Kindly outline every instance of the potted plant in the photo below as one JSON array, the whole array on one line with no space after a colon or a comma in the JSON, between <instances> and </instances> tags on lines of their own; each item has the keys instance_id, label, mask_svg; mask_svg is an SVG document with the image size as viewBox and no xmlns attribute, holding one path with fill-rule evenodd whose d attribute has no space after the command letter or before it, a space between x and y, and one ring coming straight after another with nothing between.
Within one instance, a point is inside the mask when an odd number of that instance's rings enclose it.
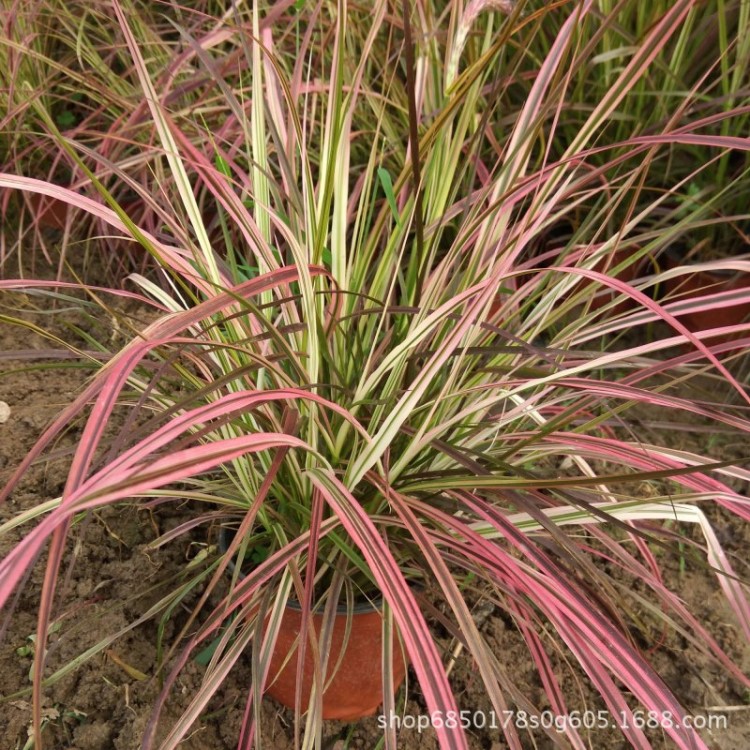
<instances>
[{"instance_id":1,"label":"potted plant","mask_svg":"<svg viewBox=\"0 0 750 750\"><path fill-rule=\"evenodd\" d=\"M171 92L155 85L136 27L117 0L111 5L159 142L142 160L154 162L154 195L168 195L173 206L158 236L133 221L96 176L96 167L127 170L71 144L42 106L39 121L104 198L105 205L33 177L0 174L0 187L57 198L104 221L148 255L150 273L127 278L163 312L114 351L11 475L2 499L77 417L85 420L62 496L10 516L0 535L28 525L0 564L0 604L4 605L49 542L37 628L32 697L34 746L42 748L41 711L46 676L45 657L48 628L67 543L81 518L107 506L188 502L194 515L156 541L162 545L204 527L212 542L227 528L221 548L188 581L196 595L164 659L163 687L141 745L155 746L160 715L182 671L199 652L206 655L203 682L158 746L176 749L238 661L249 658L253 673L239 743L259 746L258 704L291 667L298 678L293 704L308 747L323 748L322 717L356 715L325 703L353 641L360 604L374 604L382 712L397 713L399 684L408 660L441 748L468 748L466 725L444 719L461 715L447 659L433 630L435 619L472 661L496 715L517 709L539 717L543 708L517 687L501 655L493 652L474 616L465 591L478 589L517 622L556 715L568 709L545 639L551 633L570 650L627 737L638 747L649 744L631 705L681 718L686 712L629 635L630 621L594 561L616 559L644 583L665 609L664 624L679 620L740 680L747 680L662 581L639 521L698 523L722 588L746 634L747 599L702 510L688 500L708 495L742 518L746 500L706 470L710 457L675 453L616 435L603 422L633 403L704 414L692 400L666 395L643 372L679 379L688 373L681 361L646 360L659 341L601 354L585 349L597 318L569 294L582 279L627 294L626 283L576 260L539 267L523 256L551 215L569 211L571 195L603 200L600 176L578 168L619 99L605 97L558 163L533 166L530 159L545 138L543 124L565 105L559 77L589 65L573 38L592 1L570 12L536 74L502 147L492 129L492 82L504 59L504 43L524 30L519 8L488 2L451 5L449 19L428 13L417 36L410 13L395 17L385 2L326 15L285 4L266 26L257 3L238 16L193 29L188 43L206 74L206 97L219 96L223 122L220 138L197 114L186 130L166 104ZM667 44L692 4L671 3L617 80L619 96L634 86L654 51ZM679 748L705 748L702 738L683 721L663 726ZM196 195L213 198L224 241L211 242ZM392 57L395 37L403 40L403 68L385 82L372 72ZM647 500L626 491L655 476L669 483L669 491ZM185 596L185 583L143 614L170 616ZM581 747L582 728L569 722L539 730ZM4 279L0 290L44 288L66 294L64 283ZM697 342L698 349L742 398L748 396L713 352ZM715 408L710 416L747 435L750 422ZM635 160L666 136L621 143ZM602 222L594 210L577 231L601 242ZM510 746L520 747L521 727L505 721L501 729ZM117 409L129 412L113 439L106 431ZM667 319L665 311L636 291L636 302ZM82 661L108 648L105 638L80 657ZM395 728L385 727L385 746L396 747ZM626 548L623 538L641 551L645 564ZM626 226L604 239L615 247ZM295 620L291 639L281 633L287 620ZM550 468L569 460L573 475ZM614 181L621 160L606 164ZM219 65L225 54L242 67Z\"/></svg>"}]
</instances>

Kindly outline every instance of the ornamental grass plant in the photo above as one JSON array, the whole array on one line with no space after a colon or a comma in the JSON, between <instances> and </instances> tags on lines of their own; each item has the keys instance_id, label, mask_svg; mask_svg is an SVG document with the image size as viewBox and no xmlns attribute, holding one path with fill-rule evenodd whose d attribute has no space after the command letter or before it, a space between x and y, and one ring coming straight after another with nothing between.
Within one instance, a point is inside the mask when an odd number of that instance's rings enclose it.
<instances>
[{"instance_id":1,"label":"ornamental grass plant","mask_svg":"<svg viewBox=\"0 0 750 750\"><path fill-rule=\"evenodd\" d=\"M745 156L750 145L734 128L746 111L729 99L709 116L687 106L679 121L649 103L651 77L667 72L706 6L693 0L664 3L633 31L627 54L599 46L619 30L623 6L592 2L304 3L168 6L112 0L50 18L59 5L51 0L7 18L2 52L15 74L4 129L8 153L29 155L0 176L4 196L45 196L69 206L107 236L67 244L63 253L95 254L112 277L111 285L5 277L0 290L42 291L71 303L73 289L111 314L123 296L153 310L152 321L116 350L103 338L95 358L70 345L93 371L77 398L58 415L4 485L3 501L71 424L82 428L62 496L2 516L0 539L24 531L0 564L0 603L12 614L13 595L34 564L44 566L33 674L34 747L43 747L41 711L45 686L109 646L107 638L52 674L44 665L63 567L82 520L97 509L187 503L191 517L153 544L214 534L219 525L236 530L228 548L186 568L184 580L139 618L168 618L189 591L198 598L173 640L160 644L163 687L142 745L155 748L163 707L187 663L209 649L202 686L157 746L176 749L240 659L252 658L253 676L238 747L263 747L258 714L281 616L290 600L304 613L382 599L384 633L396 632L427 711L445 713L461 708L429 614L441 612L441 623L472 661L494 710L540 712L477 625L465 591L478 591L514 621L543 684L546 704L561 715L569 708L550 654L567 648L613 715L629 717L639 708L677 717L686 713L630 634L638 618L606 562L640 579L659 606L644 604L654 621L678 631L745 685L749 681L663 579L658 552L673 544L674 529L699 528L703 542L686 541L713 571L745 640L750 634L747 587L724 552L706 507L750 521L748 498L733 487L750 479L742 463L638 439L629 416L638 409L667 409L676 420L704 419L746 440L748 387L732 373L750 339L750 323L732 326L733 343L705 343L714 331L689 332L675 316L675 305L711 305L713 301L656 302L650 292L674 271L642 275L627 283L601 271L601 261L633 246L624 266L665 249L701 217L663 213L684 180L655 193L646 187L672 149ZM323 748L320 672L308 706L296 701L297 746ZM52 71L50 46L12 40L40 17L62 55ZM706 748L696 730L674 724L663 729L677 748ZM570 725L547 734L560 746L586 747L585 730ZM401 698L388 688L394 655L385 649L383 712L397 712ZM715 385L713 401L685 397L685 384L699 375ZM469 747L464 728L436 728L441 748ZM589 75L601 76L591 105L575 107ZM624 734L634 748L651 746L637 721ZM522 731L510 724L501 729L509 747L523 747ZM689 104L716 95L697 84L681 94ZM22 234L5 251L27 254L34 234ZM385 727L382 746L397 748L395 728ZM327 653L325 638L301 647Z\"/></svg>"}]
</instances>

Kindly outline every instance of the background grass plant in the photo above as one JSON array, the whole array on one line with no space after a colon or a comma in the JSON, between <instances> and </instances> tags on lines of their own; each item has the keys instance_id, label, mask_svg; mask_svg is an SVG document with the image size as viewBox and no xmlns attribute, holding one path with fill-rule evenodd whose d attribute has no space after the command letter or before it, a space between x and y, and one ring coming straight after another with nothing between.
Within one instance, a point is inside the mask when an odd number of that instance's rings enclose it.
<instances>
[{"instance_id":1,"label":"background grass plant","mask_svg":"<svg viewBox=\"0 0 750 750\"><path fill-rule=\"evenodd\" d=\"M62 673L45 674L45 644L66 547L80 517L102 507L188 499L195 514L156 545L222 522L239 530L227 552L186 573L186 581L138 618L166 616L190 589L201 596L173 644L161 644L164 687L143 745L153 746L160 711L187 660L213 644L203 684L160 747L176 748L247 647L253 648L253 678L240 745L262 747L258 710L280 614L291 597L309 614L314 606L383 596L385 628L397 627L428 711L456 710L455 690L425 615L431 605L411 583L425 583L443 609L446 628L474 660L494 710L538 711L482 637L461 586L466 577L518 624L554 711L566 713L566 702L542 636L551 630L577 660L611 712L632 717L635 705L680 716L685 712L629 635L636 617L598 560L613 559L645 583L663 610L652 614L679 628L747 685L748 680L664 582L653 550L664 544L643 523L671 520L700 527L706 555L746 638L750 633L746 585L738 579L701 507L714 504L747 521L750 507L728 480L748 481L743 466L640 441L625 429L633 407L665 408L747 434L748 389L732 372L738 346L750 343L749 324L733 326L738 342L709 345L674 317L675 305L709 306L713 301L657 303L648 292L675 271L661 271L626 282L602 270L633 264L702 226L707 203L669 208L698 172L661 169L694 149L719 176L747 155L748 141L736 134L747 116L739 58L747 46L732 3L521 3L292 3L220 11L211 4L179 9L114 0L79 15L50 1L13 15L0 46L16 72L5 123L20 134L6 145L20 168L0 174L0 186L16 194L49 196L92 218L89 230L118 237L90 245L114 279L112 292L78 284L98 302L121 286L163 312L117 352L100 343L106 361L38 442L7 483L3 499L66 426L79 419L84 426L63 495L5 520L0 533L29 529L0 565L0 602L7 602L42 549L48 548L34 663L35 746L41 747L41 694ZM721 381L737 406L693 402L679 385L704 372ZM298 718L299 746L322 747L318 686L305 719ZM217 604L212 598L236 555L257 563ZM702 75L690 57L708 27L723 41ZM706 747L694 731L670 726L665 731L680 748ZM62 281L5 280L0 288L66 290ZM438 729L440 747L468 747L463 729ZM661 325L660 340L636 340L626 334L646 324ZM116 410L129 414L117 436L106 436L106 424ZM644 501L637 487L658 480L668 489ZM626 736L635 747L649 747L645 733L634 727ZM57 102L76 107L76 123L60 119ZM582 733L567 725L564 740L583 748ZM509 747L522 747L517 728L503 728ZM109 638L76 659L74 665L109 647ZM30 237L20 234L15 249L26 253ZM385 731L385 747L396 747L394 731ZM69 184L54 181L59 163ZM386 690L384 711L396 710Z\"/></svg>"}]
</instances>

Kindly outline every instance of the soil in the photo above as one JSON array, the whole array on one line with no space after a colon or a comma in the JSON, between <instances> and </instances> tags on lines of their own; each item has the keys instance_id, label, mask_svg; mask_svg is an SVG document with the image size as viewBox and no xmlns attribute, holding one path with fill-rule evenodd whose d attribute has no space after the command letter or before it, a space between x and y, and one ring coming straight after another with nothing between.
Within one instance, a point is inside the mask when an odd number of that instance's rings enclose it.
<instances>
[{"instance_id":1,"label":"soil","mask_svg":"<svg viewBox=\"0 0 750 750\"><path fill-rule=\"evenodd\" d=\"M49 672L109 635L127 626L158 599L158 583L180 574L197 549L181 543L147 551L148 542L186 518L187 509L165 505L150 513L135 507L93 514L79 528L74 559L61 584L55 618L61 627L51 636ZM134 750L138 748L160 686L155 677L157 624L151 621L136 628L44 691L46 748L57 750ZM692 714L726 717L726 728L705 729L701 734L711 749L733 750L750 746L750 696L745 688L681 636L657 633L643 646L657 670ZM0 361L0 399L10 406L10 417L0 425L0 483L19 462L50 419L75 395L89 373L86 369L40 369L46 360L27 358L21 361ZM29 672L33 657L29 636L36 630L36 610L43 573L43 558L19 594L12 617L0 619L0 628L7 627L0 646L0 750L25 750L30 722ZM750 653L711 573L688 557L686 565L677 550L664 558L665 579L745 672L750 672ZM236 748L245 700L251 681L249 654L232 672L182 746L188 750ZM542 685L522 640L509 617L485 605L477 596L477 622L522 691L538 706L545 707ZM77 434L72 430L57 442L58 460L33 468L5 507L0 507L0 521L61 493L70 449L75 445ZM581 671L566 664L568 654L550 649L555 670L565 689L569 711L599 710L605 707ZM451 676L461 708L490 723L492 712L473 664L461 655ZM383 734L375 717L350 725L326 721L323 732L328 748L374 748ZM284 750L294 747L293 715L267 698L261 708L262 748ZM160 737L188 704L201 682L203 667L191 661L178 681L159 726ZM39 336L5 325L0 327L0 352L50 348ZM724 523L720 530L728 553L740 561L750 542L750 528L736 521ZM2 304L31 322L48 326L52 317L39 309L45 302L8 294ZM412 727L400 730L397 745L405 750L437 747L433 732ZM618 730L580 731L591 748L625 748L631 746ZM471 729L470 748L496 750L506 747L500 729ZM425 708L413 677L404 716L425 716ZM521 731L524 747L552 748L555 743L540 731ZM71 319L84 328L96 322L67 317L58 309L53 327L69 337ZM435 626L436 639L447 655L453 649L452 641ZM655 732L648 732L656 748L674 747L672 741ZM168 625L167 637L176 633L186 616L179 612ZM4 538L0 556L6 555L11 539ZM748 572L739 561L737 570Z\"/></svg>"}]
</instances>

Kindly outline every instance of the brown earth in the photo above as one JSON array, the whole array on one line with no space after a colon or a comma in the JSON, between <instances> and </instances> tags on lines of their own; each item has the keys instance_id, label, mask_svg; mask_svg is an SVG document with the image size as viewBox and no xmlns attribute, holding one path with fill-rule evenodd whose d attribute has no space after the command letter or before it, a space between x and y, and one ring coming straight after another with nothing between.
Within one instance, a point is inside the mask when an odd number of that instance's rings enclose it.
<instances>
[{"instance_id":1,"label":"brown earth","mask_svg":"<svg viewBox=\"0 0 750 750\"><path fill-rule=\"evenodd\" d=\"M94 514L80 525L75 561L61 584L56 615L61 628L51 636L49 670L71 660L105 636L125 627L158 599L158 583L179 575L204 541L145 550L149 541L186 518L189 509L165 506L150 512L133 507ZM137 750L160 685L153 677L156 660L156 623L140 626L45 690L46 748L57 750ZM745 688L680 636L655 633L645 648L657 670L692 714L724 717L726 728L702 731L706 744L718 750L737 750L750 746L750 696ZM25 359L21 361L0 361L0 399L10 405L10 418L0 425L0 483L23 457L50 419L73 397L89 373L88 369L38 369L46 360ZM19 654L36 628L36 611L43 570L43 558L21 591L11 618L0 621L7 628L0 646L0 750L24 750L31 716L28 692L33 653ZM664 556L665 578L745 672L750 671L749 651L723 600L714 576L689 556L686 561L676 552ZM235 748L250 680L249 654L232 672L182 746L189 750ZM536 703L544 708L543 690L523 642L508 616L486 607L477 599L478 612L484 612L481 628L521 689ZM63 453L57 461L33 469L5 507L0 507L0 521L59 494L64 482L68 450L76 444L75 430L62 437L55 447ZM103 322L62 312L44 312L45 301L9 293L0 304L4 313L17 314L80 341L65 323L92 329ZM451 678L461 708L476 713L478 722L492 723L493 717L475 668L462 656ZM580 670L566 666L566 654L550 650L558 676L564 686L570 710L600 710L604 706ZM329 748L375 748L381 735L377 717L352 725L327 721L323 731ZM293 716L268 698L262 705L262 748L285 750L293 747ZM203 668L191 661L179 679L159 728L163 733L187 705L201 681ZM749 527L718 517L722 539L740 571L748 572L741 562L750 538ZM0 326L0 353L50 347L39 336L6 325ZM580 731L593 749L630 747L618 730ZM433 733L412 728L400 731L397 745L405 750L437 747ZM472 729L470 747L497 750L506 746L499 729ZM552 748L554 742L539 731L521 732L525 747ZM418 688L413 688L404 713L412 718L425 714ZM167 637L174 635L186 618L180 611L167 626ZM447 655L454 647L436 625L436 638ZM655 747L674 747L672 740L650 731ZM5 537L0 557L7 553L10 541Z\"/></svg>"}]
</instances>

